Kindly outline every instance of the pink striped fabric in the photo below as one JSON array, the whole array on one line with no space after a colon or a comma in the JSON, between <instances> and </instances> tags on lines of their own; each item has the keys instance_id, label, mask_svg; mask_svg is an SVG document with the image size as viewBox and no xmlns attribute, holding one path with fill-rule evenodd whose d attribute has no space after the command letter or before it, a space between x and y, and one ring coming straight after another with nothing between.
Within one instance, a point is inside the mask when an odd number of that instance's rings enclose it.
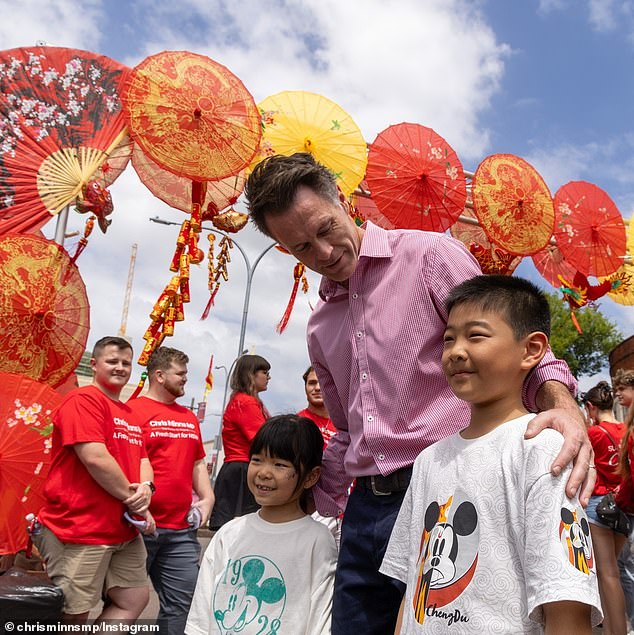
<instances>
[{"instance_id":1,"label":"pink striped fabric","mask_svg":"<svg viewBox=\"0 0 634 635\"><path fill-rule=\"evenodd\" d=\"M357 268L349 281L348 289L323 277L320 289L321 300L309 320L307 337L311 363L315 367L329 413L339 431L330 441L325 455L320 482L313 491L318 509L323 515L336 515L343 509L351 477L376 474L386 475L411 464L425 447L465 427L469 416L468 404L457 399L450 390L441 369L442 339L446 321L444 302L448 293L456 284L481 273L477 263L460 242L442 234L404 230L387 231L367 222ZM529 410L536 410L534 402L537 390L546 379L558 379L573 389L576 384L565 363L557 360L550 352L526 382L524 400Z\"/></svg>"}]
</instances>

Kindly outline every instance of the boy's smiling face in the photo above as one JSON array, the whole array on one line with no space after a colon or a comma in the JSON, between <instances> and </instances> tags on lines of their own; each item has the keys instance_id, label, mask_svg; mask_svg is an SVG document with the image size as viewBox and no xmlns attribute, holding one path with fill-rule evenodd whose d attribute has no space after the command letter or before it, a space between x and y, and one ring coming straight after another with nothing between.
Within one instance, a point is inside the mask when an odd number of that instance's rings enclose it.
<instances>
[{"instance_id":1,"label":"boy's smiling face","mask_svg":"<svg viewBox=\"0 0 634 635\"><path fill-rule=\"evenodd\" d=\"M526 338L517 340L509 324L497 313L486 311L471 303L464 303L454 307L449 314L444 336L442 364L448 383L456 396L474 405L484 406L498 401L521 402L521 392L523 381L527 371L532 365L526 365Z\"/></svg>"}]
</instances>

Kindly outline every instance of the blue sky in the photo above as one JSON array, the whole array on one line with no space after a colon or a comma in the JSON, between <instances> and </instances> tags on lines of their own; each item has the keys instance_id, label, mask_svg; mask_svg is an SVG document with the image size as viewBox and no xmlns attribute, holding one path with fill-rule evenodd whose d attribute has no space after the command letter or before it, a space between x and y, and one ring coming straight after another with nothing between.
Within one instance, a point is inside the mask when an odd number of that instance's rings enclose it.
<instances>
[{"instance_id":1,"label":"blue sky","mask_svg":"<svg viewBox=\"0 0 634 635\"><path fill-rule=\"evenodd\" d=\"M20 3L0 0L0 49L33 45L37 41L100 52L133 66L149 55L165 50L189 50L212 57L239 76L258 101L279 91L303 89L324 94L350 112L369 142L388 125L410 120L433 128L453 145L466 169L474 170L483 158L496 152L510 152L525 158L538 169L553 192L569 180L587 180L605 189L628 219L634 206L634 148L632 58L634 51L634 3L621 0L393 0L286 0L226 2L219 0L83 0L24 0ZM153 198L130 167L111 188L115 209L112 226L105 237L96 231L79 262L90 296L92 310L90 343L119 329L131 244L139 244L127 333L138 350L152 304L170 277L167 269L177 230L148 222L155 215L180 223L185 216ZM308 296L299 296L289 328L281 337L273 329L284 311L292 283L292 260L274 250L264 257L255 272L245 344L272 362L272 380L264 399L272 413L300 409L304 401L301 375L308 362L304 338L305 322L317 297L318 277L311 276ZM229 367L237 352L245 288L245 267L237 252L230 267L230 281L222 288L208 321L198 319L207 300L205 270L192 271L192 303L187 308L187 319L168 343L187 351L191 358L187 402L200 400L210 354L217 364ZM224 370L217 370L204 429L207 438L217 431L225 378ZM618 306L607 298L600 305L628 337L634 330L634 308ZM269 241L249 226L236 237L253 262ZM530 262L520 265L520 274L541 280ZM68 229L82 229L84 219L73 213ZM584 390L598 378L582 379ZM44 230L52 236L54 221Z\"/></svg>"}]
</instances>

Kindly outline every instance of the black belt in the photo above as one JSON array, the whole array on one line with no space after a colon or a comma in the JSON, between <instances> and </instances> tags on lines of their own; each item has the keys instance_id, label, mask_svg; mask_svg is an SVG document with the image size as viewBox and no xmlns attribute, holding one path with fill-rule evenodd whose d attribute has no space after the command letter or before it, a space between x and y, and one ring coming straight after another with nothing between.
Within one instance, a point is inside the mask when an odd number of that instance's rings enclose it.
<instances>
[{"instance_id":1,"label":"black belt","mask_svg":"<svg viewBox=\"0 0 634 635\"><path fill-rule=\"evenodd\" d=\"M356 478L356 487L361 487L369 491L378 496L389 495L393 493L405 491L408 487L411 479L412 471L412 466L408 466L386 476L381 475L363 476Z\"/></svg>"}]
</instances>

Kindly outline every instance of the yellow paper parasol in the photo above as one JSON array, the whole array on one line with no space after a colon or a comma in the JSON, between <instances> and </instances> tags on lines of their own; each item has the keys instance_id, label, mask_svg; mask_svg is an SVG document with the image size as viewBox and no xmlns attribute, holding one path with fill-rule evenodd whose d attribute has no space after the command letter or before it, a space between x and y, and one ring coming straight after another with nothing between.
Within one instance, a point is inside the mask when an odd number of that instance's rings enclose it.
<instances>
[{"instance_id":1,"label":"yellow paper parasol","mask_svg":"<svg viewBox=\"0 0 634 635\"><path fill-rule=\"evenodd\" d=\"M307 152L313 155L315 159L333 172L344 195L349 196L363 179L367 163L367 145L360 130L348 113L335 103L321 95L304 91L284 91L268 97L258 104L262 119L263 132L261 146L252 163L252 167L268 156L276 154L291 155L297 152Z\"/></svg>"},{"instance_id":2,"label":"yellow paper parasol","mask_svg":"<svg viewBox=\"0 0 634 635\"><path fill-rule=\"evenodd\" d=\"M624 263L617 271L614 275L620 277L624 284L619 287L615 290L607 294L609 298L618 303L623 305L630 306L634 306L634 263ZM627 254L631 259L634 255L634 214L627 225Z\"/></svg>"}]
</instances>

